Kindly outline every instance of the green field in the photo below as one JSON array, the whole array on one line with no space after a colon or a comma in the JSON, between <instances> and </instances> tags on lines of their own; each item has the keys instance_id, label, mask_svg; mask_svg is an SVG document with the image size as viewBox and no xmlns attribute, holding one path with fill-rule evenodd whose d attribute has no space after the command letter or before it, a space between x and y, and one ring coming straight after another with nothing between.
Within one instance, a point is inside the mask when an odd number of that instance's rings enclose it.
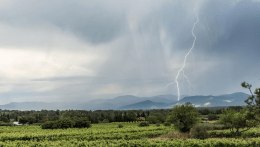
<instances>
[{"instance_id":1,"label":"green field","mask_svg":"<svg viewBox=\"0 0 260 147\"><path fill-rule=\"evenodd\" d=\"M250 142L255 141L256 144L260 144L260 138L254 138L247 142L243 139L233 139L229 140L225 139L207 139L203 140L195 139L185 139L187 140L179 139L157 140L151 141L147 139L153 137L160 136L169 132L174 132L174 129L171 127L167 127L162 125L158 127L152 124L146 127L138 127L138 123L121 123L125 127L121 128L117 128L119 123L109 123L107 124L92 124L92 127L87 129L88 128L78 129L79 128L59 129L53 130L43 129L39 126L4 126L0 127L0 146L19 146L23 147L26 146L30 147L45 146L47 147L52 146L70 146L68 147L77 146L100 146L104 147L109 146L115 146L119 147L126 146L138 147L145 146L149 146L153 147L158 146L205 146L220 146L224 145L231 146L248 146ZM255 128L250 131L246 132L256 135L260 132L260 128ZM228 134L228 131L222 131Z\"/></svg>"}]
</instances>

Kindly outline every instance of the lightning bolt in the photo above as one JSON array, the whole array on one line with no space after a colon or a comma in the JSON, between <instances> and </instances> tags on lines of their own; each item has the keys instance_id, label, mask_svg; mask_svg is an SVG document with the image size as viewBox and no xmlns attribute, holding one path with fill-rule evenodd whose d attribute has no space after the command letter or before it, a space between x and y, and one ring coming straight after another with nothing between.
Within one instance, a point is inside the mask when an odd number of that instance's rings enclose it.
<instances>
[{"instance_id":1,"label":"lightning bolt","mask_svg":"<svg viewBox=\"0 0 260 147\"><path fill-rule=\"evenodd\" d=\"M186 61L187 57L191 52L194 47L196 41L196 37L193 32L194 29L196 24L199 22L199 18L197 13L196 12L196 5L194 8L195 15L196 13L197 18L196 22L194 24L191 32L194 38L193 44L189 51L185 56L184 62L182 68L180 69L179 70L176 77L174 82L171 83L166 86L167 87L172 84L176 83L177 88L178 92L178 102L180 98L180 91L178 79L179 76L181 71L182 71L183 75L187 80L189 84L190 85L191 85L190 81L189 81L187 76L184 74L184 70L183 70L186 64Z\"/></svg>"},{"instance_id":2,"label":"lightning bolt","mask_svg":"<svg viewBox=\"0 0 260 147\"><path fill-rule=\"evenodd\" d=\"M211 35L211 36L216 43L218 41L213 37L212 30L209 28L206 18L203 13L201 13L203 16L208 30L210 31ZM208 34L207 33L207 35L208 35Z\"/></svg>"}]
</instances>

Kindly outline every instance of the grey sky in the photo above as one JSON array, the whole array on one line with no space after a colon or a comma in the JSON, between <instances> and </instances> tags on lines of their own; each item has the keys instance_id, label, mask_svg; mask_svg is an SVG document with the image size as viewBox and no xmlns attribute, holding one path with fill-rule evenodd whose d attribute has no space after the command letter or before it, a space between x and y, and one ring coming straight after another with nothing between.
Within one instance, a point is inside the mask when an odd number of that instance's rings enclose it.
<instances>
[{"instance_id":1,"label":"grey sky","mask_svg":"<svg viewBox=\"0 0 260 147\"><path fill-rule=\"evenodd\" d=\"M5 104L10 102L33 101L44 101L48 102L61 101L86 101L99 98L113 98L120 95L151 96L165 94L177 94L176 83L166 87L169 83L173 82L179 70L183 64L184 58L192 46L194 38L191 32L193 26L197 19L196 12L199 16L199 20L194 29L196 40L194 48L187 58L186 65L184 71L192 85L189 91L189 85L181 74L178 79L180 86L180 93L184 95L217 95L238 92L249 92L240 86L241 82L245 81L253 85L253 90L260 85L260 4L260 0L224 0L212 1L200 0L196 1L178 0L144 1L130 0L117 0L109 1L103 0L87 1L83 0L73 1L68 0L44 1L20 0L1 0L0 5L0 94L0 104Z\"/></svg>"}]
</instances>

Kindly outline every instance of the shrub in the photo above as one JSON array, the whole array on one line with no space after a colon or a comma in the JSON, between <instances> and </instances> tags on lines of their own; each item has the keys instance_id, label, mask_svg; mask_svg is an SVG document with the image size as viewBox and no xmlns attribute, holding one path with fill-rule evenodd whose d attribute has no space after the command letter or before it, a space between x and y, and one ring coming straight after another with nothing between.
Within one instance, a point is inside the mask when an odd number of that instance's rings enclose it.
<instances>
[{"instance_id":1,"label":"shrub","mask_svg":"<svg viewBox=\"0 0 260 147\"><path fill-rule=\"evenodd\" d=\"M170 126L172 125L168 122L166 122L165 121L164 126Z\"/></svg>"},{"instance_id":2,"label":"shrub","mask_svg":"<svg viewBox=\"0 0 260 147\"><path fill-rule=\"evenodd\" d=\"M186 105L175 105L172 112L170 112L170 114L167 119L167 122L169 122L173 124L175 129L184 133L185 132L190 132L191 127L198 123L200 120L199 114L196 108L192 105L188 103L184 104Z\"/></svg>"},{"instance_id":3,"label":"shrub","mask_svg":"<svg viewBox=\"0 0 260 147\"><path fill-rule=\"evenodd\" d=\"M118 124L118 128L123 128L123 125L122 124Z\"/></svg>"},{"instance_id":4,"label":"shrub","mask_svg":"<svg viewBox=\"0 0 260 147\"><path fill-rule=\"evenodd\" d=\"M233 135L241 135L241 133L248 130L253 127L254 127L260 123L253 118L256 115L255 112L251 112L247 109L244 109L239 112L235 112L234 110L229 110L225 109L222 113L220 117L219 123L225 126L225 127L230 129L230 130ZM246 130L239 131L240 128L246 128ZM235 130L236 128L236 132Z\"/></svg>"},{"instance_id":5,"label":"shrub","mask_svg":"<svg viewBox=\"0 0 260 147\"><path fill-rule=\"evenodd\" d=\"M36 118L34 117L29 117L28 120L28 124L30 124L30 125L36 122Z\"/></svg>"},{"instance_id":6,"label":"shrub","mask_svg":"<svg viewBox=\"0 0 260 147\"><path fill-rule=\"evenodd\" d=\"M217 115L215 114L210 113L209 115L208 113L208 120L211 120L209 121L213 120L217 120Z\"/></svg>"},{"instance_id":7,"label":"shrub","mask_svg":"<svg viewBox=\"0 0 260 147\"><path fill-rule=\"evenodd\" d=\"M1 116L0 119L0 121L2 121L6 123L10 122L10 121L7 117L3 116Z\"/></svg>"},{"instance_id":8,"label":"shrub","mask_svg":"<svg viewBox=\"0 0 260 147\"><path fill-rule=\"evenodd\" d=\"M41 125L42 129L53 129L53 125L56 123L53 121L48 121L46 122Z\"/></svg>"},{"instance_id":9,"label":"shrub","mask_svg":"<svg viewBox=\"0 0 260 147\"><path fill-rule=\"evenodd\" d=\"M150 124L154 124L159 123L159 121L156 116L149 116L147 120Z\"/></svg>"},{"instance_id":10,"label":"shrub","mask_svg":"<svg viewBox=\"0 0 260 147\"><path fill-rule=\"evenodd\" d=\"M53 121L54 123L52 125L51 129L59 129L60 127L57 122L58 121ZM48 122L48 121L47 120L47 122Z\"/></svg>"},{"instance_id":11,"label":"shrub","mask_svg":"<svg viewBox=\"0 0 260 147\"><path fill-rule=\"evenodd\" d=\"M24 116L20 118L19 121L20 124L26 124L28 121L27 117L24 117Z\"/></svg>"},{"instance_id":12,"label":"shrub","mask_svg":"<svg viewBox=\"0 0 260 147\"><path fill-rule=\"evenodd\" d=\"M103 122L104 123L109 123L109 120L108 119L104 119Z\"/></svg>"},{"instance_id":13,"label":"shrub","mask_svg":"<svg viewBox=\"0 0 260 147\"><path fill-rule=\"evenodd\" d=\"M73 128L74 124L75 124L72 120L68 118L65 118L57 121L57 125L60 126L57 128L65 129L69 128Z\"/></svg>"},{"instance_id":14,"label":"shrub","mask_svg":"<svg viewBox=\"0 0 260 147\"><path fill-rule=\"evenodd\" d=\"M89 122L87 118L79 118L75 119L74 129L75 128L90 128L91 127L90 120Z\"/></svg>"},{"instance_id":15,"label":"shrub","mask_svg":"<svg viewBox=\"0 0 260 147\"><path fill-rule=\"evenodd\" d=\"M160 123L157 123L156 126L159 127L160 125Z\"/></svg>"},{"instance_id":16,"label":"shrub","mask_svg":"<svg viewBox=\"0 0 260 147\"><path fill-rule=\"evenodd\" d=\"M145 122L141 122L141 124L140 122L138 126L141 127L149 126L149 123Z\"/></svg>"},{"instance_id":17,"label":"shrub","mask_svg":"<svg viewBox=\"0 0 260 147\"><path fill-rule=\"evenodd\" d=\"M209 137L209 134L204 126L196 126L191 129L191 133L193 137L194 138L199 139L203 139L203 140Z\"/></svg>"}]
</instances>

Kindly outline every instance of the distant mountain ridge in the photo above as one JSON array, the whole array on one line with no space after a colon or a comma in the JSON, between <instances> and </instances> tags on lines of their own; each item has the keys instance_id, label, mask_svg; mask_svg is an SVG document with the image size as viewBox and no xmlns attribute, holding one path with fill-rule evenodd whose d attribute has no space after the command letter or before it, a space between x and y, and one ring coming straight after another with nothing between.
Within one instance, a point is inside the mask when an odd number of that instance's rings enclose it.
<instances>
[{"instance_id":1,"label":"distant mountain ridge","mask_svg":"<svg viewBox=\"0 0 260 147\"><path fill-rule=\"evenodd\" d=\"M208 107L227 106L244 106L247 104L244 102L250 95L241 92L237 92L237 93L223 95L217 96L211 96L213 95L205 96L190 96L182 98L180 101L177 101L173 103L168 104L166 103L159 103L148 101L150 102L145 101L129 105L124 106L117 109L127 110L129 110L136 109L134 110L143 109L168 109L173 108L174 105L186 104L184 103L189 102L196 107Z\"/></svg>"},{"instance_id":2,"label":"distant mountain ridge","mask_svg":"<svg viewBox=\"0 0 260 147\"><path fill-rule=\"evenodd\" d=\"M141 108L142 109L157 109L161 108L166 107L169 105L165 103L155 102L154 102L150 100L146 100L146 101L141 102L125 106L118 108L116 109L119 110L130 110L134 109L137 110Z\"/></svg>"},{"instance_id":3,"label":"distant mountain ridge","mask_svg":"<svg viewBox=\"0 0 260 147\"><path fill-rule=\"evenodd\" d=\"M237 93L223 95L217 96L194 96L186 97L177 102L172 103L172 105L185 104L183 103L189 102L196 106L197 107L207 107L224 106L243 106L247 104L244 102L250 95L241 92L237 92Z\"/></svg>"},{"instance_id":4,"label":"distant mountain ridge","mask_svg":"<svg viewBox=\"0 0 260 147\"><path fill-rule=\"evenodd\" d=\"M216 96L189 96L181 95L179 102L177 96L173 95L161 95L150 97L139 97L130 95L120 96L113 99L103 99L93 100L86 102L53 102L49 103L45 102L14 102L4 105L0 105L0 109L5 110L3 109L12 110L40 110L44 109L49 110L55 110L59 109L60 110L72 109L77 110L107 110L111 109L116 110L120 110L143 109L167 109L171 108L175 105L184 104L188 102L192 103L196 107L205 107L228 106L242 106L246 105L245 101L250 95L240 92L235 93Z\"/></svg>"}]
</instances>

